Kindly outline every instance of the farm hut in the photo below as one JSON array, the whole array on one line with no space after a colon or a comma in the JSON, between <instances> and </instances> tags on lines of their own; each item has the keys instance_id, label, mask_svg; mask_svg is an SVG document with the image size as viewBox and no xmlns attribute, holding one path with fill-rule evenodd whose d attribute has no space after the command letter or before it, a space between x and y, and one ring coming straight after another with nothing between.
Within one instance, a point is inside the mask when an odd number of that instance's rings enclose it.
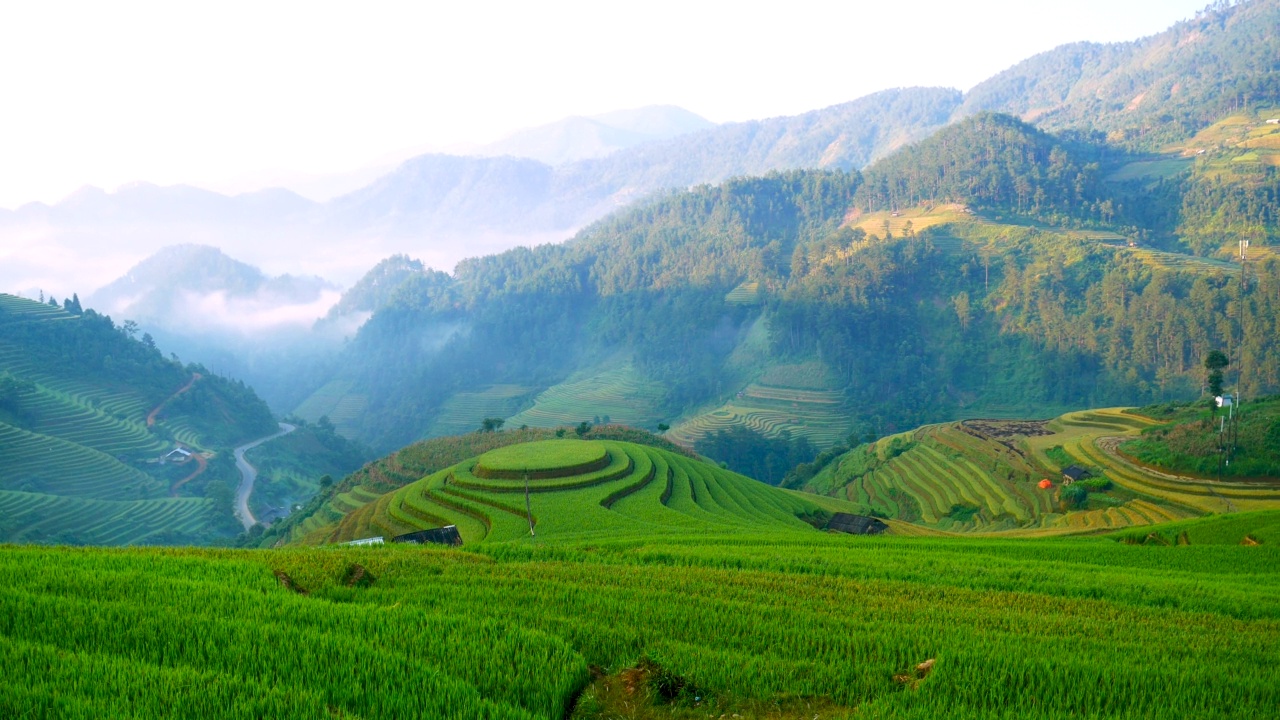
<instances>
[{"instance_id":1,"label":"farm hut","mask_svg":"<svg viewBox=\"0 0 1280 720\"><path fill-rule=\"evenodd\" d=\"M1272 118L1266 120L1265 123L1271 125L1280 125L1280 118Z\"/></svg>"},{"instance_id":2,"label":"farm hut","mask_svg":"<svg viewBox=\"0 0 1280 720\"><path fill-rule=\"evenodd\" d=\"M384 538L381 536L376 536L372 537L364 538L346 542L340 544L347 546L358 546L379 545L384 544Z\"/></svg>"},{"instance_id":3,"label":"farm hut","mask_svg":"<svg viewBox=\"0 0 1280 720\"><path fill-rule=\"evenodd\" d=\"M874 535L884 533L888 528L887 524L877 518L843 513L835 513L827 524L827 529L850 534L867 535Z\"/></svg>"},{"instance_id":4,"label":"farm hut","mask_svg":"<svg viewBox=\"0 0 1280 720\"><path fill-rule=\"evenodd\" d=\"M191 458L192 453L184 448L178 447L161 457L162 462L182 463L187 461Z\"/></svg>"},{"instance_id":5,"label":"farm hut","mask_svg":"<svg viewBox=\"0 0 1280 720\"><path fill-rule=\"evenodd\" d=\"M1070 484L1086 478L1091 477L1091 473L1087 470L1076 465L1072 465L1062 470L1063 480L1064 484Z\"/></svg>"},{"instance_id":6,"label":"farm hut","mask_svg":"<svg viewBox=\"0 0 1280 720\"><path fill-rule=\"evenodd\" d=\"M400 543L423 544L429 543L456 546L462 545L462 539L455 525L451 525L439 528L434 528L400 535L393 538L391 542Z\"/></svg>"},{"instance_id":7,"label":"farm hut","mask_svg":"<svg viewBox=\"0 0 1280 720\"><path fill-rule=\"evenodd\" d=\"M1048 478L1044 478L1038 484L1039 489L1050 489L1052 486L1052 482Z\"/></svg>"}]
</instances>

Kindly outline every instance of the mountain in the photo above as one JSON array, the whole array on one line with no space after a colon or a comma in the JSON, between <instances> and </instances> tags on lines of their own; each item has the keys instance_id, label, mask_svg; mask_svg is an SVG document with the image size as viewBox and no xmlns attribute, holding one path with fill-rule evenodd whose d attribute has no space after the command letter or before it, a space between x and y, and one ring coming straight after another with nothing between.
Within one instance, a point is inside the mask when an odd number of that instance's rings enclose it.
<instances>
[{"instance_id":1,"label":"mountain","mask_svg":"<svg viewBox=\"0 0 1280 720\"><path fill-rule=\"evenodd\" d=\"M385 257L404 252L445 271L467 257L561 240L591 222L654 193L769 171L806 168L857 169L952 122L983 112L1010 113L1050 131L1099 132L1127 150L1156 151L1181 143L1230 113L1280 105L1280 87L1274 65L1280 1L1256 0L1217 5L1157 35L1126 43L1068 45L1035 56L961 94L957 90L916 88L891 90L801 115L694 129L698 122L676 109L659 107L566 120L522 137L544 150L508 149L542 158L424 155L410 160L361 189L319 205L282 190L229 198L188 188L129 187L112 194L89 189L53 206L35 205L0 214L0 237L12 248L0 273L0 285L34 294L41 289L63 293L97 286L104 266L118 273L176 239L219 246L232 255L259 266L320 275L345 284ZM631 142L642 135L650 139L594 157L570 160Z\"/></svg>"},{"instance_id":2,"label":"mountain","mask_svg":"<svg viewBox=\"0 0 1280 720\"><path fill-rule=\"evenodd\" d=\"M246 386L211 373L205 367L164 358L149 334L135 340L136 324L115 325L111 320L68 299L64 308L0 294L0 502L4 508L0 537L4 542L54 542L76 544L148 544L203 543L231 538L241 530L232 513L233 488L240 482L230 447L275 432L276 425L266 405Z\"/></svg>"},{"instance_id":3,"label":"mountain","mask_svg":"<svg viewBox=\"0 0 1280 720\"><path fill-rule=\"evenodd\" d=\"M170 334L198 327L201 335L220 332L240 334L291 323L305 325L328 309L339 297L338 287L321 278L285 275L269 278L257 268L230 257L217 248L199 245L178 245L164 248L130 269L126 274L88 296L87 303L103 311L125 317Z\"/></svg>"},{"instance_id":4,"label":"mountain","mask_svg":"<svg viewBox=\"0 0 1280 720\"><path fill-rule=\"evenodd\" d=\"M476 149L473 154L488 156L510 156L534 159L553 166L584 159L601 157L643 143L666 139L687 133L712 127L714 123L684 109L673 106L649 106L641 108L617 111L589 117L575 116L542 126L519 131L503 139Z\"/></svg>"},{"instance_id":5,"label":"mountain","mask_svg":"<svg viewBox=\"0 0 1280 720\"><path fill-rule=\"evenodd\" d=\"M321 278L286 275L270 277L254 266L235 260L217 248L194 244L166 247L131 268L127 273L85 298L85 303L113 316L134 321L160 345L184 358L198 358L206 365L251 383L275 407L287 409L299 400L294 384L342 338L310 333L310 328L341 298L338 287Z\"/></svg>"},{"instance_id":6,"label":"mountain","mask_svg":"<svg viewBox=\"0 0 1280 720\"><path fill-rule=\"evenodd\" d=\"M986 110L1015 114L1050 130L1078 128L1106 132L1113 141L1150 150L1186 138L1225 115L1251 105L1280 105L1280 77L1276 72L1276 58L1280 56L1280 38L1274 30L1280 25L1280 3L1270 0L1216 4L1161 33L1131 42L1109 44L1075 43L1034 56L970 89L957 115L963 116Z\"/></svg>"},{"instance_id":7,"label":"mountain","mask_svg":"<svg viewBox=\"0 0 1280 720\"><path fill-rule=\"evenodd\" d=\"M664 421L677 441L690 446L720 430L743 425L769 437L804 436L820 450L848 437L966 415L1044 412L1187 397L1198 387L1197 368L1205 348L1235 346L1253 369L1273 366L1274 297L1259 288L1245 309L1248 338L1241 345L1239 318L1213 320L1241 292L1231 263L1182 253L1176 229L1197 216L1183 200L1196 184L1111 178L1141 157L1071 134L1051 135L1009 116L979 114L881 160L863 172L807 171L739 179L668 195L600 220L566 244L518 250L460 263L454 276L417 277L370 317L335 364L335 373L297 411L306 417L330 416L341 429L386 450L424 436L454 434L496 416L514 426L549 427L611 421L651 428ZM1251 266L1254 288L1269 287L1280 267L1265 262ZM1280 387L1273 373L1254 373L1250 393ZM1150 208L1177 208L1183 215L1148 224Z\"/></svg>"}]
</instances>

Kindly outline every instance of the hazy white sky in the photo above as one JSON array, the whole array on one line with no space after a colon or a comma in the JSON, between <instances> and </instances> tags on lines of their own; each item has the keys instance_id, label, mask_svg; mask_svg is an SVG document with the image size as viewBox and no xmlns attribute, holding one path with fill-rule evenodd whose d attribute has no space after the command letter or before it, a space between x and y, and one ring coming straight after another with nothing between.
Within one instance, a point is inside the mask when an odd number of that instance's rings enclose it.
<instances>
[{"instance_id":1,"label":"hazy white sky","mask_svg":"<svg viewBox=\"0 0 1280 720\"><path fill-rule=\"evenodd\" d=\"M1024 0L920 0L754 3L651 0L644 2L297 2L40 2L5 2L0 12L0 208L59 199L86 183L110 189L135 180L239 191L351 170L402 157L409 149L493 140L513 130L573 115L658 104L676 104L719 122L800 113L899 85L943 85L965 89L1022 59L1065 42L1126 40L1152 34L1192 14L1208 0L1077 0L1071 3Z\"/></svg>"}]
</instances>

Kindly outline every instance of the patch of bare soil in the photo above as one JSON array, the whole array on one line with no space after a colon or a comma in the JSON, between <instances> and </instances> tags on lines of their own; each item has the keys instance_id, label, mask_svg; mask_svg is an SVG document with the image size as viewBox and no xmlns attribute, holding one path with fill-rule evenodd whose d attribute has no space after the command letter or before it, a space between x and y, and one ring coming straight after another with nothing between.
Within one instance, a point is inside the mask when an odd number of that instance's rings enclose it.
<instances>
[{"instance_id":1,"label":"patch of bare soil","mask_svg":"<svg viewBox=\"0 0 1280 720\"><path fill-rule=\"evenodd\" d=\"M824 698L784 698L773 700L741 700L698 688L688 679L645 657L637 666L609 675L597 667L592 667L593 680L579 696L570 716L571 720L672 720L687 720L711 718L735 718L757 720L791 720L848 716L852 710Z\"/></svg>"},{"instance_id":2,"label":"patch of bare soil","mask_svg":"<svg viewBox=\"0 0 1280 720\"><path fill-rule=\"evenodd\" d=\"M295 593L303 595L309 595L308 591L297 584L287 573L282 570L277 570L273 572L281 586Z\"/></svg>"},{"instance_id":3,"label":"patch of bare soil","mask_svg":"<svg viewBox=\"0 0 1280 720\"><path fill-rule=\"evenodd\" d=\"M1052 435L1053 431L1047 428L1048 421L1012 421L990 420L965 420L960 424L965 428L982 437L998 440L1021 436L1028 437Z\"/></svg>"}]
</instances>

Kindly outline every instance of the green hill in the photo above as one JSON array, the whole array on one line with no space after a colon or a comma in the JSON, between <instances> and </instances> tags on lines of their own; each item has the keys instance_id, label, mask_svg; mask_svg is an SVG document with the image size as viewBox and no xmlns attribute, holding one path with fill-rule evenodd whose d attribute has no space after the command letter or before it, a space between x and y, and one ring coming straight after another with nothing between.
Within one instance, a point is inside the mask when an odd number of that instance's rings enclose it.
<instances>
[{"instance_id":1,"label":"green hill","mask_svg":"<svg viewBox=\"0 0 1280 720\"><path fill-rule=\"evenodd\" d=\"M530 512L537 537L577 537L684 532L725 532L809 527L802 518L822 519L833 504L782 491L682 455L647 446L612 441L552 440L514 445L492 451L433 474L382 497L346 517L328 541L339 542L375 535L392 536L441 525L457 525L465 544L511 540L530 536ZM528 469L530 498L527 510L522 496L525 486L521 473L512 468Z\"/></svg>"},{"instance_id":2,"label":"green hill","mask_svg":"<svg viewBox=\"0 0 1280 720\"><path fill-rule=\"evenodd\" d=\"M229 494L240 478L229 458L230 446L271 432L275 424L267 407L244 385L213 375L203 368L165 359L148 336L135 340L136 325L115 326L111 320L68 300L63 307L0 294L0 502L5 508L0 541L84 544L201 543L234 535ZM190 454L173 462L159 460L179 447Z\"/></svg>"},{"instance_id":3,"label":"green hill","mask_svg":"<svg viewBox=\"0 0 1280 720\"><path fill-rule=\"evenodd\" d=\"M477 432L431 439L412 444L386 456L368 463L335 483L325 487L303 507L267 530L260 543L263 547L273 547L291 543L311 545L327 542L347 516L390 493L434 473L491 450L521 443L555 439L559 436L576 437L566 429L527 428L494 432ZM582 437L587 440L616 440L643 444L680 453L680 448L668 441L644 431L615 425L592 426Z\"/></svg>"}]
</instances>

